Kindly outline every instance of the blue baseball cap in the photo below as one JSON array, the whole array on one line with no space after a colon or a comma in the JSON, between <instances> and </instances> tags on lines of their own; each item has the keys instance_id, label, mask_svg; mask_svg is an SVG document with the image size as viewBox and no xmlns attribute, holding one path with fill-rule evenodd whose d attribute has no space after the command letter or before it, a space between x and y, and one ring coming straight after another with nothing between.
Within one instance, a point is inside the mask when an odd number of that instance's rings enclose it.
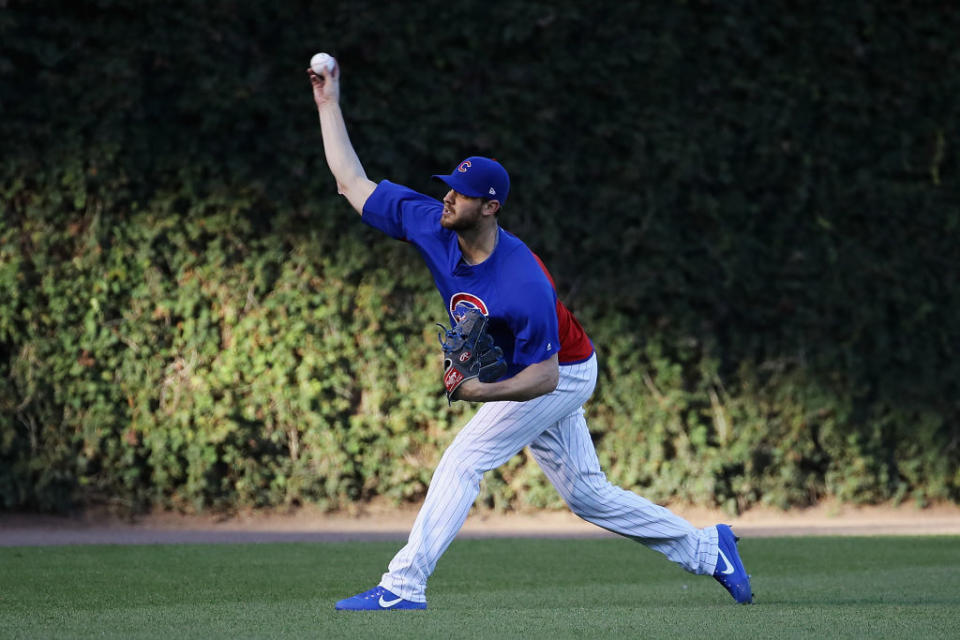
<instances>
[{"instance_id":1,"label":"blue baseball cap","mask_svg":"<svg viewBox=\"0 0 960 640\"><path fill-rule=\"evenodd\" d=\"M434 175L433 178L443 181L452 189L469 197L485 198L498 200L503 206L509 192L510 183L508 174L501 164L495 160L478 156L472 156L462 161L449 175Z\"/></svg>"}]
</instances>

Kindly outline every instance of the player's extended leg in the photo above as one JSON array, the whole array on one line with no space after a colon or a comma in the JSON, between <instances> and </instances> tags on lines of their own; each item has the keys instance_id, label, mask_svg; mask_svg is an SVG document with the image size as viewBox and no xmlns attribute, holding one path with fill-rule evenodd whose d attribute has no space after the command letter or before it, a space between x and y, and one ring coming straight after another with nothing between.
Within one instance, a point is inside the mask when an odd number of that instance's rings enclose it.
<instances>
[{"instance_id":1,"label":"player's extended leg","mask_svg":"<svg viewBox=\"0 0 960 640\"><path fill-rule=\"evenodd\" d=\"M713 574L718 556L718 536L716 527L698 529L684 519L638 495L611 484L600 467L594 446L581 411L563 418L554 426L540 435L529 447L534 458L575 514L582 518L603 528L638 541L653 549L662 553L688 571L699 574Z\"/></svg>"},{"instance_id":2,"label":"player's extended leg","mask_svg":"<svg viewBox=\"0 0 960 640\"><path fill-rule=\"evenodd\" d=\"M698 529L667 509L610 483L601 469L583 414L582 410L564 418L537 438L529 447L534 458L574 512L584 519L616 533L633 539L664 554L670 559L692 573L711 575L721 583L738 603L751 603L753 598L750 579L740 559L735 537L727 524Z\"/></svg>"},{"instance_id":3,"label":"player's extended leg","mask_svg":"<svg viewBox=\"0 0 960 640\"><path fill-rule=\"evenodd\" d=\"M503 464L537 437L547 425L553 424L583 404L593 391L596 376L590 377L590 366L565 367L556 391L526 402L493 402L484 404L460 432L445 452L434 474L426 497L416 519L407 544L394 558L382 578L380 586L412 602L424 602L426 583L437 562L463 524L479 492L479 484L483 473Z\"/></svg>"}]
</instances>

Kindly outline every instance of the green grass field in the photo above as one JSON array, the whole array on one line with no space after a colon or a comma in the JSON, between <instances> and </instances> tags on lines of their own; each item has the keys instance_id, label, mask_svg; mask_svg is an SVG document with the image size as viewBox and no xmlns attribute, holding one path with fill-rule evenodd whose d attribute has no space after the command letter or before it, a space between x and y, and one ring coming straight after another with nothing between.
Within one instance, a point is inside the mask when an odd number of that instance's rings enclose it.
<instances>
[{"instance_id":1,"label":"green grass field","mask_svg":"<svg viewBox=\"0 0 960 640\"><path fill-rule=\"evenodd\" d=\"M756 605L738 606L712 578L690 575L640 545L621 539L560 540L500 539L455 541L439 564L428 591L429 610L422 612L335 613L334 601L374 585L400 543L102 546L0 548L0 638L365 638L744 638L960 638L960 537L813 538L743 539L740 550L753 579Z\"/></svg>"}]
</instances>

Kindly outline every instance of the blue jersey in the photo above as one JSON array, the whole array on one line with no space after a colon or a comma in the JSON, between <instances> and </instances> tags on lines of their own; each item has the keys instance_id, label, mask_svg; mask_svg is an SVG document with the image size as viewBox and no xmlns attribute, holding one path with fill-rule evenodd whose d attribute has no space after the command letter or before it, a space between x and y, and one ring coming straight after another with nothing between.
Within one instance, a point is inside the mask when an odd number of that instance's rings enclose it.
<instances>
[{"instance_id":1,"label":"blue jersey","mask_svg":"<svg viewBox=\"0 0 960 640\"><path fill-rule=\"evenodd\" d=\"M440 201L384 179L364 204L362 221L394 238L405 240L416 246L426 262L452 322L468 309L476 308L489 317L489 333L503 352L508 365L507 378L526 367L547 359L560 351L556 291L537 259L524 243L510 233L498 228L498 241L492 254L482 264L470 265L463 260L456 233L441 226L443 206Z\"/></svg>"}]
</instances>

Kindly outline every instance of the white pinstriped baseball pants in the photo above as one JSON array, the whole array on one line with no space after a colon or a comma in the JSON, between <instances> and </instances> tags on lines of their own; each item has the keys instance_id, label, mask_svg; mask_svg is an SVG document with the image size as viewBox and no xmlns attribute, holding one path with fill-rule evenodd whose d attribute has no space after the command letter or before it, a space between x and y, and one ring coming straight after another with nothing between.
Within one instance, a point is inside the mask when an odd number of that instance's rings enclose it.
<instances>
[{"instance_id":1,"label":"white pinstriped baseball pants","mask_svg":"<svg viewBox=\"0 0 960 640\"><path fill-rule=\"evenodd\" d=\"M406 544L392 560L379 585L402 597L415 602L425 602L426 583L438 560L459 531L479 493L482 474L499 466L526 447L575 514L605 529L637 541L661 553L691 573L712 575L718 556L718 535L715 525L700 530L667 509L610 483L601 469L581 408L594 391L597 374L596 355L584 363L560 366L559 384L555 392L524 402L505 401L485 403L457 435L442 457Z\"/></svg>"}]
</instances>

